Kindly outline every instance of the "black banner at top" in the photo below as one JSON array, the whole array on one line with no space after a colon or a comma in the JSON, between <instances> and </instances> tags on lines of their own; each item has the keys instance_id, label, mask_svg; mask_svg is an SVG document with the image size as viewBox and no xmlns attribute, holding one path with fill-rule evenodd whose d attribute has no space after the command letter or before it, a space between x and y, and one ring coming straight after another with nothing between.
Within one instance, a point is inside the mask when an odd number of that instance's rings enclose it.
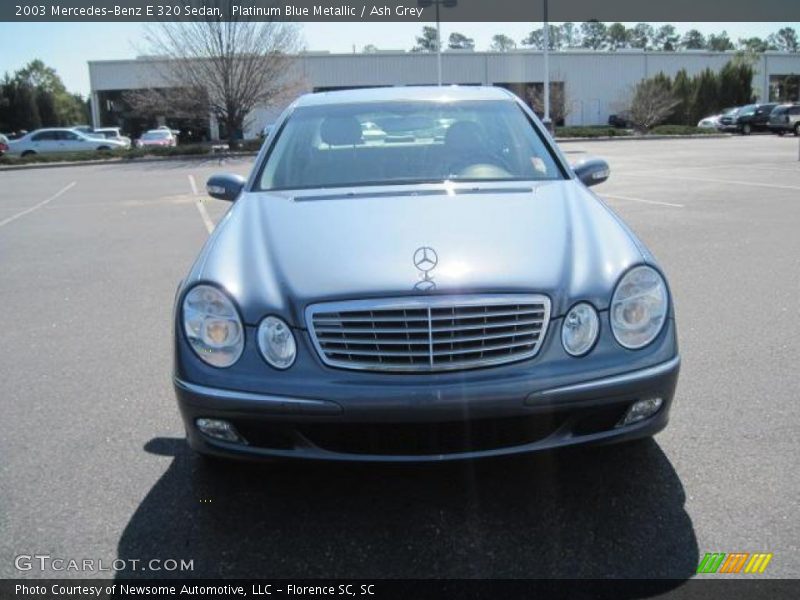
<instances>
[{"instance_id":1,"label":"black banner at top","mask_svg":"<svg viewBox=\"0 0 800 600\"><path fill-rule=\"evenodd\" d=\"M1 0L0 5L0 21L11 22L102 22L123 21L138 22L194 20L199 19L315 22L434 22L437 18L449 22L540 22L544 20L545 0L423 0ZM553 22L572 21L674 22L732 21L788 22L800 19L800 0L727 0L723 3L713 0L548 0L548 20Z\"/></svg>"}]
</instances>

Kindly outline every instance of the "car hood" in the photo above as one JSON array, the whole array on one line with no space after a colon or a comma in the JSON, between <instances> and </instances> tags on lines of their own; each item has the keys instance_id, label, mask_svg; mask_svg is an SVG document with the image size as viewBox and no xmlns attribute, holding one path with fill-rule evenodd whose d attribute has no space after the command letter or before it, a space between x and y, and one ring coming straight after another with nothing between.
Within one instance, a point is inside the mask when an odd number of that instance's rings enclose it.
<instances>
[{"instance_id":1,"label":"car hood","mask_svg":"<svg viewBox=\"0 0 800 600\"><path fill-rule=\"evenodd\" d=\"M187 281L212 281L224 286L237 302L246 323L255 324L267 314L280 314L295 326L304 327L304 307L320 301L429 294L538 292L551 297L553 315L562 315L575 300L589 300L599 309L607 308L613 288L620 275L632 265L651 259L636 238L608 207L576 179L523 185L429 186L379 188L292 193L244 192L224 217L202 251ZM437 266L426 271L430 264L415 265L415 252L424 246L436 251Z\"/></svg>"}]
</instances>

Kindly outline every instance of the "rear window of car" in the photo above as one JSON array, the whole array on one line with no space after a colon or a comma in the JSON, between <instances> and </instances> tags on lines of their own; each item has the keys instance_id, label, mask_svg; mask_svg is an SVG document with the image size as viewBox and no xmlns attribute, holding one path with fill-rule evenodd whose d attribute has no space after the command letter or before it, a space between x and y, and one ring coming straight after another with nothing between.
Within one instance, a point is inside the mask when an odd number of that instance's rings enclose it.
<instances>
[{"instance_id":1,"label":"rear window of car","mask_svg":"<svg viewBox=\"0 0 800 600\"><path fill-rule=\"evenodd\" d=\"M511 181L560 179L564 177L550 149L516 102L499 100L445 102L425 101L403 102L380 102L302 107L295 110L281 129L261 171L258 188L264 190L428 183L447 181Z\"/></svg>"},{"instance_id":2,"label":"rear window of car","mask_svg":"<svg viewBox=\"0 0 800 600\"><path fill-rule=\"evenodd\" d=\"M153 131L145 133L141 138L147 140L152 140L167 139L171 137L171 133L167 131Z\"/></svg>"},{"instance_id":3,"label":"rear window of car","mask_svg":"<svg viewBox=\"0 0 800 600\"><path fill-rule=\"evenodd\" d=\"M33 141L41 141L54 140L58 139L58 132L54 131L46 131L35 134L31 139Z\"/></svg>"}]
</instances>

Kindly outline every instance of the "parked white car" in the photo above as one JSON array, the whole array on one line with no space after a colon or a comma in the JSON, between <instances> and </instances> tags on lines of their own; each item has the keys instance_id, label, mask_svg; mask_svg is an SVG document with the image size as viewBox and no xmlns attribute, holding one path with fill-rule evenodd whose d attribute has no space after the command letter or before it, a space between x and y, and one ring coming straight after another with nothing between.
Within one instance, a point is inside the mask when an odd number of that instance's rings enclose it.
<instances>
[{"instance_id":1,"label":"parked white car","mask_svg":"<svg viewBox=\"0 0 800 600\"><path fill-rule=\"evenodd\" d=\"M119 127L104 127L100 128L94 129L92 133L88 134L92 137L114 140L121 142L128 148L131 146L131 138L123 135Z\"/></svg>"},{"instance_id":2,"label":"parked white car","mask_svg":"<svg viewBox=\"0 0 800 600\"><path fill-rule=\"evenodd\" d=\"M93 151L106 151L126 148L125 143L116 140L95 138L69 128L50 128L36 130L17 140L10 141L8 155L27 156L38 154L48 154Z\"/></svg>"},{"instance_id":3,"label":"parked white car","mask_svg":"<svg viewBox=\"0 0 800 600\"><path fill-rule=\"evenodd\" d=\"M140 138L135 141L135 147L140 148L149 146L164 147L173 147L177 145L177 140L170 130L160 128L145 132Z\"/></svg>"},{"instance_id":4,"label":"parked white car","mask_svg":"<svg viewBox=\"0 0 800 600\"><path fill-rule=\"evenodd\" d=\"M719 119L721 115L717 113L717 115L710 116L702 119L697 123L697 128L704 128L715 129L719 127Z\"/></svg>"}]
</instances>

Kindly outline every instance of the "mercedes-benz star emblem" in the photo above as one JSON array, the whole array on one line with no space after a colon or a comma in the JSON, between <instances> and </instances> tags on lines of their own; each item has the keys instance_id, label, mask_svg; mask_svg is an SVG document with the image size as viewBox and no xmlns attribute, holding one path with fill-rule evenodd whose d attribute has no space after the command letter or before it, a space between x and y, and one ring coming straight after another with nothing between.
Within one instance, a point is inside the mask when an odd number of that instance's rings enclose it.
<instances>
[{"instance_id":1,"label":"mercedes-benz star emblem","mask_svg":"<svg viewBox=\"0 0 800 600\"><path fill-rule=\"evenodd\" d=\"M417 268L424 273L428 273L435 268L438 263L438 256L434 249L426 246L427 247L421 247L416 250L414 254L414 263Z\"/></svg>"},{"instance_id":2,"label":"mercedes-benz star emblem","mask_svg":"<svg viewBox=\"0 0 800 600\"><path fill-rule=\"evenodd\" d=\"M414 254L413 258L414 264L420 272L420 280L415 284L414 288L419 291L430 291L436 288L436 284L431 274L432 270L438 265L438 256L434 249L430 247L425 246L417 249Z\"/></svg>"}]
</instances>

